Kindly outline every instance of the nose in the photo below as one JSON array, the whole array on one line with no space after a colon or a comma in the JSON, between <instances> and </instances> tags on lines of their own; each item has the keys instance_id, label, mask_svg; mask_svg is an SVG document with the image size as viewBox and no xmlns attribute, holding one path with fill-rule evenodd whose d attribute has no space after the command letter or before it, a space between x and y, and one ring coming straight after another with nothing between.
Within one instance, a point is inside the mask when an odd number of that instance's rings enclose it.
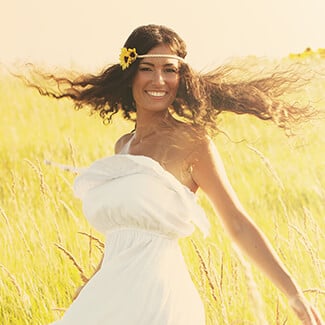
<instances>
[{"instance_id":1,"label":"nose","mask_svg":"<svg viewBox=\"0 0 325 325\"><path fill-rule=\"evenodd\" d=\"M163 74L161 70L156 70L153 75L152 83L155 85L163 85L165 84L165 80Z\"/></svg>"}]
</instances>

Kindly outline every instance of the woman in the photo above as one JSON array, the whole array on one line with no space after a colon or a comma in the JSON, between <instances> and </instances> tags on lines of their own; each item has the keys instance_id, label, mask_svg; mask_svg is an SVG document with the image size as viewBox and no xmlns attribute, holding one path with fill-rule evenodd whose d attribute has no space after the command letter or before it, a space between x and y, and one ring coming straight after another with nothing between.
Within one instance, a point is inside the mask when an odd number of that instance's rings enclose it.
<instances>
[{"instance_id":1,"label":"woman","mask_svg":"<svg viewBox=\"0 0 325 325\"><path fill-rule=\"evenodd\" d=\"M73 99L78 107L89 105L108 122L117 111L123 111L125 118L136 117L136 127L131 133L123 135L117 142L115 148L116 155L96 161L77 178L75 184L75 193L83 202L83 208L86 216L93 225L107 236L105 255L95 275L85 286L58 324L80 324L205 325L203 305L191 280L177 244L177 239L192 234L195 224L207 235L209 226L204 213L195 201L195 193L199 187L206 193L234 242L245 252L289 299L290 304L304 325L323 324L319 314L306 300L301 290L292 278L266 239L242 207L228 180L216 148L208 135L211 130L216 130L216 118L221 111L232 111L239 114L248 113L263 119L271 119L281 127L288 128L292 121L308 116L309 110L287 104L279 99L292 75L286 73L234 83L223 81L227 71L217 70L207 74L196 74L185 62L186 51L185 44L175 32L163 26L149 25L137 28L128 38L120 55L120 63L111 66L98 76L84 76L76 80L52 77L59 84L59 93L47 91L36 85L41 93L59 98L66 97ZM63 91L61 85L68 85Z\"/></svg>"}]
</instances>

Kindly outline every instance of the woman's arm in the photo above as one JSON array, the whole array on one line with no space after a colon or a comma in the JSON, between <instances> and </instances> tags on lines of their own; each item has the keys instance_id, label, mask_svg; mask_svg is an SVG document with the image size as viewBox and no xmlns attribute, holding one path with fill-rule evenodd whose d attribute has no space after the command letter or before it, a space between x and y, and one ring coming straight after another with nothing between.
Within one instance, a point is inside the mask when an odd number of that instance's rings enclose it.
<instances>
[{"instance_id":1,"label":"woman's arm","mask_svg":"<svg viewBox=\"0 0 325 325\"><path fill-rule=\"evenodd\" d=\"M322 324L321 320L314 309L312 309L306 301L301 290L292 278L265 236L261 232L246 212L239 201L228 179L220 157L212 141L205 140L201 145L195 156L193 163L192 175L193 179L202 190L207 194L219 216L220 216L225 227L236 244L272 281L278 288L282 290L289 300L298 317L307 325L318 324Z\"/></svg>"}]
</instances>

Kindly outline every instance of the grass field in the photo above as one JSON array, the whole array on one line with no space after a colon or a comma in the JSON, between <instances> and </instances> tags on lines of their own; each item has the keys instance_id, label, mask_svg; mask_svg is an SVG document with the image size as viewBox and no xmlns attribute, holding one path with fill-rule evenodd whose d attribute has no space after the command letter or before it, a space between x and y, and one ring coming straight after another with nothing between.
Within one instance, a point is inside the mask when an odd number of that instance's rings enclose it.
<instances>
[{"instance_id":1,"label":"grass field","mask_svg":"<svg viewBox=\"0 0 325 325\"><path fill-rule=\"evenodd\" d=\"M1 141L0 150L0 245L0 324L22 325L27 324L44 325L59 318L71 302L74 292L82 283L84 277L89 277L101 256L103 236L95 231L86 221L81 211L81 204L73 195L71 188L75 174L46 164L46 160L74 166L86 166L94 160L112 154L113 143L123 132L131 130L133 125L117 117L110 126L104 126L96 116L89 117L86 111L73 111L70 101L57 101L42 97L35 91L14 80L3 72L0 76ZM295 137L289 138L273 125L245 116L224 115L220 125L229 135L231 140L221 134L215 139L232 183L239 197L252 217L265 233L290 271L304 290L309 300L314 303L325 318L325 120L316 121L308 125ZM200 200L212 224L212 235L204 240L198 231L189 238L180 240L191 273L205 304L208 317L207 324L281 324L294 325L298 323L285 298L262 274L235 252L228 237L203 194L199 192ZM324 85L311 90L318 93L325 91ZM325 105L324 100L317 105Z\"/></svg>"}]
</instances>

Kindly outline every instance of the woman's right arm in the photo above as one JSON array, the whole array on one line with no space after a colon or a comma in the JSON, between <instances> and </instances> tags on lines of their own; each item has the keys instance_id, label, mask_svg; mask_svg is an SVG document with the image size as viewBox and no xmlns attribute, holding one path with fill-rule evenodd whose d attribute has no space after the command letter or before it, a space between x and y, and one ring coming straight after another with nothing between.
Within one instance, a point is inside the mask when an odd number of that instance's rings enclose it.
<instances>
[{"instance_id":1,"label":"woman's right arm","mask_svg":"<svg viewBox=\"0 0 325 325\"><path fill-rule=\"evenodd\" d=\"M122 136L116 141L114 149L115 154L117 154L121 152L123 148L126 144L131 138L133 134L134 133L127 133Z\"/></svg>"}]
</instances>

